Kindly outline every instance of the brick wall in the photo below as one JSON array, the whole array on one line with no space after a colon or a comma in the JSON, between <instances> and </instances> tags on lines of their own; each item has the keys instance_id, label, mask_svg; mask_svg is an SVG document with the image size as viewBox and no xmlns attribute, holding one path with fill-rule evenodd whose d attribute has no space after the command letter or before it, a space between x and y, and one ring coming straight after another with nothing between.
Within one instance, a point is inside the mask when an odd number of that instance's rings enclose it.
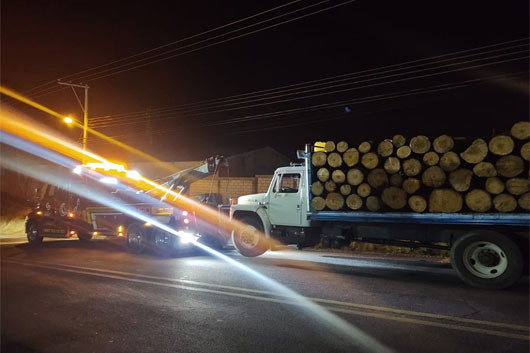
<instances>
[{"instance_id":1,"label":"brick wall","mask_svg":"<svg viewBox=\"0 0 530 353\"><path fill-rule=\"evenodd\" d=\"M193 196L205 193L221 193L223 197L223 201L227 202L229 198L235 198L243 195L260 193L264 193L267 191L273 176L271 175L257 175L254 177L214 177L216 178L211 177L196 181L190 185L189 196Z\"/></svg>"}]
</instances>

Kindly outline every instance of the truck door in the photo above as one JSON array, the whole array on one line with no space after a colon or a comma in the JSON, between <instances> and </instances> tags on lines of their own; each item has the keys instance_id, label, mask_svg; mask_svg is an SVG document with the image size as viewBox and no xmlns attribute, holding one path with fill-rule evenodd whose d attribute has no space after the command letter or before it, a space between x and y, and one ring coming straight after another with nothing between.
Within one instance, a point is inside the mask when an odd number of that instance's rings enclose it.
<instances>
[{"instance_id":1,"label":"truck door","mask_svg":"<svg viewBox=\"0 0 530 353\"><path fill-rule=\"evenodd\" d=\"M279 225L300 226L302 217L301 194L300 181L301 183L301 173L285 173L283 174L279 174L273 187L270 193L268 208L268 213L272 224Z\"/></svg>"}]
</instances>

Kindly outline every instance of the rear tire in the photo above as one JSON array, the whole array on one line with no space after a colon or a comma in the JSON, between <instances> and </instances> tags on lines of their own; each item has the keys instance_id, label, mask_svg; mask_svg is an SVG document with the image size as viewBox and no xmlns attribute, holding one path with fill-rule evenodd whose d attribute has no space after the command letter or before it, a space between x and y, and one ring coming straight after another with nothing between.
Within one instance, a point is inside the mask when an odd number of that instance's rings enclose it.
<instances>
[{"instance_id":1,"label":"rear tire","mask_svg":"<svg viewBox=\"0 0 530 353\"><path fill-rule=\"evenodd\" d=\"M92 234L90 233L78 233L77 235L79 240L83 242L87 242L91 240L92 238Z\"/></svg>"},{"instance_id":2,"label":"rear tire","mask_svg":"<svg viewBox=\"0 0 530 353\"><path fill-rule=\"evenodd\" d=\"M248 216L241 219L241 222L246 224L240 229L235 230L232 234L233 243L237 250L243 255L249 257L254 257L264 254L269 248L270 244L263 231L264 230L263 225L260 219L254 216Z\"/></svg>"},{"instance_id":3,"label":"rear tire","mask_svg":"<svg viewBox=\"0 0 530 353\"><path fill-rule=\"evenodd\" d=\"M128 248L132 253L139 254L143 252L146 248L146 242L147 242L145 229L142 224L136 223L132 223L127 230L127 244Z\"/></svg>"},{"instance_id":4,"label":"rear tire","mask_svg":"<svg viewBox=\"0 0 530 353\"><path fill-rule=\"evenodd\" d=\"M32 245L38 245L42 243L43 239L41 236L41 232L40 229L37 224L31 222L28 228L27 235L28 243Z\"/></svg>"},{"instance_id":5,"label":"rear tire","mask_svg":"<svg viewBox=\"0 0 530 353\"><path fill-rule=\"evenodd\" d=\"M493 231L481 231L468 234L458 239L453 245L451 249L451 264L461 279L472 286L489 289L500 289L508 287L516 283L522 275L523 267L523 258L521 252L516 244L508 237Z\"/></svg>"}]
</instances>

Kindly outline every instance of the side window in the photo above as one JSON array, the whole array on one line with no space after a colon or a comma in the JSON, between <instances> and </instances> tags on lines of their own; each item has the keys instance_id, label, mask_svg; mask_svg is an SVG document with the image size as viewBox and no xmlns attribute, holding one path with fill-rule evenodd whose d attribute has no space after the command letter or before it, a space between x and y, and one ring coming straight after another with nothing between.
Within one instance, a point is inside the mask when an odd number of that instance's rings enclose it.
<instances>
[{"instance_id":1,"label":"side window","mask_svg":"<svg viewBox=\"0 0 530 353\"><path fill-rule=\"evenodd\" d=\"M300 183L301 175L297 173L292 173L294 174L283 174L281 181L279 193L297 193L299 188Z\"/></svg>"}]
</instances>

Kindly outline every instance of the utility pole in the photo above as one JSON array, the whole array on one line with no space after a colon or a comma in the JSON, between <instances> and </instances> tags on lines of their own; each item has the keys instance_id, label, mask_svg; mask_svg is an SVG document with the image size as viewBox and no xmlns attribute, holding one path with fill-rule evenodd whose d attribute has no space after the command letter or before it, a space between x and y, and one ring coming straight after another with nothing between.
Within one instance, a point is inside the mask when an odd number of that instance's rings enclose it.
<instances>
[{"instance_id":1,"label":"utility pole","mask_svg":"<svg viewBox=\"0 0 530 353\"><path fill-rule=\"evenodd\" d=\"M58 81L57 83L61 85L70 86L76 97L78 102L79 103L84 114L83 129L83 139L82 141L83 151L86 151L87 140L88 120L88 89L90 88L88 85L76 84ZM83 88L84 90L84 106L81 102L74 87Z\"/></svg>"}]
</instances>

